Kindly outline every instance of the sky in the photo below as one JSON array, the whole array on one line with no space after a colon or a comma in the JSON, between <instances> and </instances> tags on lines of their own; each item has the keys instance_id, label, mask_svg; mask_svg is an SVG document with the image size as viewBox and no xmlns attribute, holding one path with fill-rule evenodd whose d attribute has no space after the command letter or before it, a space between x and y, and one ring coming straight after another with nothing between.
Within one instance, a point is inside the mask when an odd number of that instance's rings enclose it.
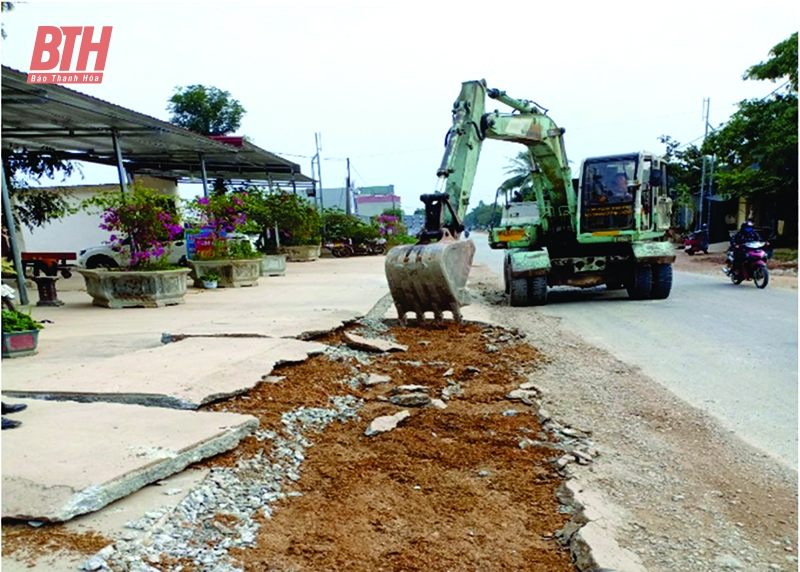
<instances>
[{"instance_id":1,"label":"sky","mask_svg":"<svg viewBox=\"0 0 800 572\"><path fill-rule=\"evenodd\" d=\"M38 26L96 26L114 26L102 84L67 87L163 120L168 120L167 102L178 86L201 84L227 90L247 111L237 135L247 135L254 144L296 162L310 176L316 133L320 133L323 187L344 187L347 159L355 186L394 185L407 213L422 206L418 195L435 191L453 104L463 81L482 79L513 97L536 101L565 132L564 142L575 177L583 158L638 150L665 151L658 137L665 134L682 143L700 143L704 134L703 101L709 99L709 122L714 128L727 120L743 99L764 97L777 87L776 83L742 80L746 68L769 58L770 49L799 29L796 1L674 1L656 4L628 1L490 2L356 2L295 0L291 2L26 2L3 16L2 64L27 73ZM493 201L510 159L523 147L507 142L485 141L472 193L472 206ZM116 169L86 167L84 183L117 182ZM486 110L512 111L492 99ZM192 185L190 193L202 193L200 185Z\"/></svg>"}]
</instances>

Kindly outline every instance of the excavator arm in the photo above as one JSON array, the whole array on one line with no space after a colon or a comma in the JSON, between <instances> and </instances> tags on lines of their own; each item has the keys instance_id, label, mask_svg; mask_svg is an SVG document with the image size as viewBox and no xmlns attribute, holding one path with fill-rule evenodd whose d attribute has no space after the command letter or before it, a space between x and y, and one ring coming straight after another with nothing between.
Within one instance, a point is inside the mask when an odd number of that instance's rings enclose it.
<instances>
[{"instance_id":1,"label":"excavator arm","mask_svg":"<svg viewBox=\"0 0 800 572\"><path fill-rule=\"evenodd\" d=\"M571 192L571 178L562 141L563 131L536 105L527 101L514 99L495 89L487 89L485 80L464 82L452 112L453 121L445 140L445 152L437 173L438 181L436 192L420 197L425 205L426 221L417 244L393 248L386 258L387 281L401 322L408 312L414 312L419 320L424 318L425 312L431 312L440 320L443 311L450 311L458 322L461 318L460 308L469 303L466 284L475 249L473 241L459 239L463 228L462 222L467 210L483 141L488 138L520 143L529 148L543 184L538 186L537 198L551 210L557 226L570 225L576 202ZM485 112L487 95L515 109L513 113ZM544 202L545 189L548 195Z\"/></svg>"},{"instance_id":2,"label":"excavator arm","mask_svg":"<svg viewBox=\"0 0 800 572\"><path fill-rule=\"evenodd\" d=\"M486 86L484 81L464 82L452 112L452 125L445 139L445 150L440 167L437 171L438 183L435 193L420 196L426 211L425 226L419 238L421 242L439 241L447 234L456 239L464 229L461 223L466 213L484 136L481 122L485 112Z\"/></svg>"}]
</instances>

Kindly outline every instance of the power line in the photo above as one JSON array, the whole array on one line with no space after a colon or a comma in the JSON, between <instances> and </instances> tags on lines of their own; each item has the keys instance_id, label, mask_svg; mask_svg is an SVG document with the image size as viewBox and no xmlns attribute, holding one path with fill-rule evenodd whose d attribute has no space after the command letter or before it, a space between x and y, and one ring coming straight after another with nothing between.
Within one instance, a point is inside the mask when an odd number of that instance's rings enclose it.
<instances>
[{"instance_id":1,"label":"power line","mask_svg":"<svg viewBox=\"0 0 800 572\"><path fill-rule=\"evenodd\" d=\"M781 89L787 86L791 82L788 80L776 88L772 91L761 98L756 98L760 101L763 101ZM680 145L675 149L679 149L686 146L691 144L707 136L707 129L705 133L688 142ZM728 121L721 122L716 129L707 125L712 131L716 131L717 129L721 128L729 122ZM739 104L729 104L732 106L735 106Z\"/></svg>"},{"instance_id":2,"label":"power line","mask_svg":"<svg viewBox=\"0 0 800 572\"><path fill-rule=\"evenodd\" d=\"M351 168L357 175L362 181L362 182L365 186L369 186L365 183L367 183L363 176L361 175L352 163L351 164Z\"/></svg>"},{"instance_id":3,"label":"power line","mask_svg":"<svg viewBox=\"0 0 800 572\"><path fill-rule=\"evenodd\" d=\"M615 121L606 123L580 127L571 126L569 130L574 131L585 130L606 127L611 125L615 126L636 123L653 120L683 116L696 113L696 110L691 112L685 112L674 114L658 116L646 118L635 119L627 121Z\"/></svg>"}]
</instances>

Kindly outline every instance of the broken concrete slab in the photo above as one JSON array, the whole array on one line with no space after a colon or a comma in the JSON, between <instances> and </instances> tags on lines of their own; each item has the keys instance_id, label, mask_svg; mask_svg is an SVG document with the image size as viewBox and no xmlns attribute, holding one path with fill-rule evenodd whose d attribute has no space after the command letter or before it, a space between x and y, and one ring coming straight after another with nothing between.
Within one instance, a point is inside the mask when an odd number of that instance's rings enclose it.
<instances>
[{"instance_id":1,"label":"broken concrete slab","mask_svg":"<svg viewBox=\"0 0 800 572\"><path fill-rule=\"evenodd\" d=\"M20 427L3 433L2 464L2 518L60 522L97 510L147 485L179 472L193 463L233 448L259 424L255 417L229 413L198 412L110 403L84 403L25 400L29 408L17 416L23 423Z\"/></svg>"},{"instance_id":2,"label":"broken concrete slab","mask_svg":"<svg viewBox=\"0 0 800 572\"><path fill-rule=\"evenodd\" d=\"M405 385L401 385L394 388L390 392L393 396L401 393L415 393L422 392L426 393L430 391L430 389L428 386L415 384L409 384Z\"/></svg>"},{"instance_id":3,"label":"broken concrete slab","mask_svg":"<svg viewBox=\"0 0 800 572\"><path fill-rule=\"evenodd\" d=\"M528 405L535 405L538 397L538 392L531 390L519 389L515 389L508 393L505 398L509 400L518 400Z\"/></svg>"},{"instance_id":4,"label":"broken concrete slab","mask_svg":"<svg viewBox=\"0 0 800 572\"><path fill-rule=\"evenodd\" d=\"M559 489L558 498L562 503L573 507L574 513L564 530L575 530L570 536L569 545L576 566L581 570L615 570L635 572L645 572L646 568L638 555L620 546L616 540L619 536L618 531L624 527L629 518L625 511L611 502L599 491L589 488L579 479L572 478L565 481Z\"/></svg>"},{"instance_id":5,"label":"broken concrete slab","mask_svg":"<svg viewBox=\"0 0 800 572\"><path fill-rule=\"evenodd\" d=\"M378 417L371 422L364 435L371 436L393 430L400 422L410 416L410 411L404 410L392 415Z\"/></svg>"},{"instance_id":6,"label":"broken concrete slab","mask_svg":"<svg viewBox=\"0 0 800 572\"><path fill-rule=\"evenodd\" d=\"M370 387L380 384L390 383L392 377L385 375L370 373L366 381L364 382L365 386Z\"/></svg>"},{"instance_id":7,"label":"broken concrete slab","mask_svg":"<svg viewBox=\"0 0 800 572\"><path fill-rule=\"evenodd\" d=\"M240 337L267 337L309 339L324 334L353 322L363 316L364 312L324 308L316 310L312 316L297 315L295 319L288 323L285 319L267 319L248 327L242 326L243 320L238 319L224 320L217 319L210 323L185 327L177 331L169 332L176 337L198 337L217 336Z\"/></svg>"},{"instance_id":8,"label":"broken concrete slab","mask_svg":"<svg viewBox=\"0 0 800 572\"><path fill-rule=\"evenodd\" d=\"M347 345L355 349L382 353L396 351L408 351L408 346L395 343L388 340L373 338L368 338L347 332L344 335Z\"/></svg>"},{"instance_id":9,"label":"broken concrete slab","mask_svg":"<svg viewBox=\"0 0 800 572\"><path fill-rule=\"evenodd\" d=\"M93 402L98 401L136 404L183 409L194 409L217 400L244 393L262 381L278 364L300 362L315 354L322 353L327 346L319 343L291 339L190 337L177 342L110 358L84 366L75 366L46 377L26 377L22 371L3 379L3 394L12 397L26 397Z\"/></svg>"},{"instance_id":10,"label":"broken concrete slab","mask_svg":"<svg viewBox=\"0 0 800 572\"><path fill-rule=\"evenodd\" d=\"M392 396L388 399L392 404L405 407L423 407L431 404L431 398L428 394L420 392L415 393L406 393Z\"/></svg>"}]
</instances>

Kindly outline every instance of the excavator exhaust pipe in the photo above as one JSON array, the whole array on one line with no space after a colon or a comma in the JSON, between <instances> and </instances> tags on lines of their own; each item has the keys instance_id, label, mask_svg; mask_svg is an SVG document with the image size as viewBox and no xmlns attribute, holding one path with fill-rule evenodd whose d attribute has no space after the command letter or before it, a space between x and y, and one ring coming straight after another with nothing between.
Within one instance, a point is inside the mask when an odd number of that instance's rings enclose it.
<instances>
[{"instance_id":1,"label":"excavator exhaust pipe","mask_svg":"<svg viewBox=\"0 0 800 572\"><path fill-rule=\"evenodd\" d=\"M432 312L436 321L442 321L444 311L451 312L455 321L461 323L461 307L470 304L469 294L466 288L466 283L475 253L475 246L473 240L459 240L448 237L433 243L398 246L390 250L386 257L385 268L389 288L401 323L406 324L406 314L414 312L418 321L425 320L425 312Z\"/></svg>"}]
</instances>

